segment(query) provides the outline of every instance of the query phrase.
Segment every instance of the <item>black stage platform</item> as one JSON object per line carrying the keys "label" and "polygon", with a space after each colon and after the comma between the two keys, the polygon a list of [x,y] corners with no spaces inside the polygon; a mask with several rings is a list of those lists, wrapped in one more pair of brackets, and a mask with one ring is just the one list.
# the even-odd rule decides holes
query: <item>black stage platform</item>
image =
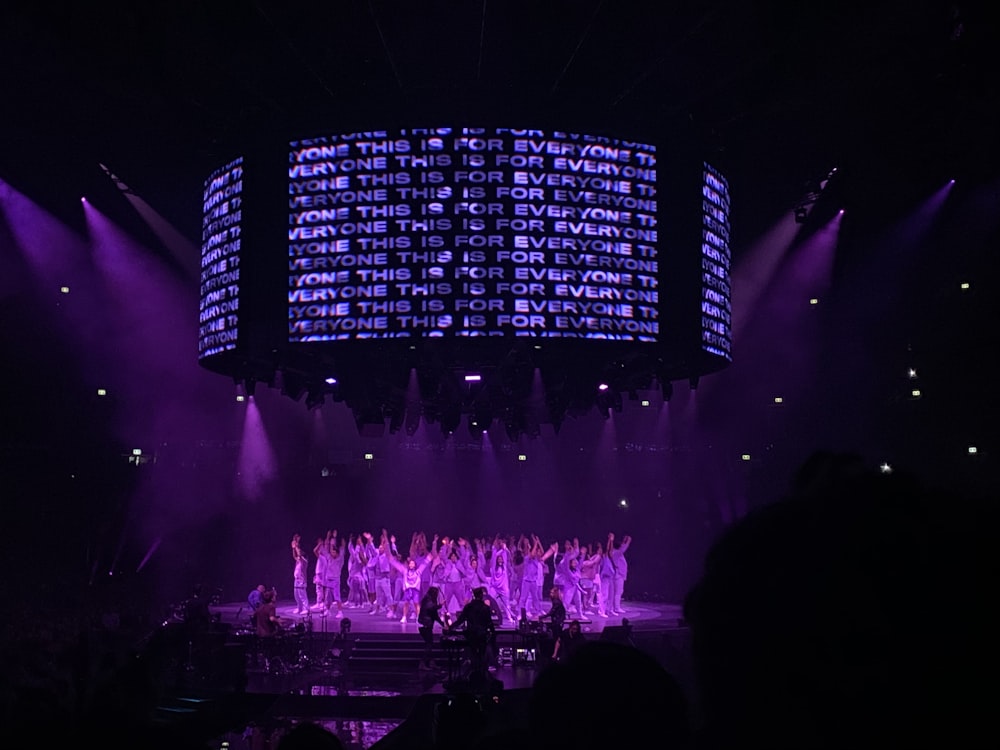
{"label": "black stage platform", "polygon": [[[293,601],[279,601],[278,610],[286,627],[280,637],[259,640],[250,628],[249,608],[237,602],[212,606],[213,627],[201,646],[190,646],[176,662],[169,681],[174,687],[168,691],[160,709],[164,721],[181,721],[216,712],[215,726],[229,725],[214,738],[234,745],[248,741],[267,741],[302,719],[323,723],[338,734],[348,748],[396,747],[405,733],[407,748],[426,744],[436,715],[458,695],[488,695],[491,709],[512,711],[513,716],[524,716],[522,702],[551,655],[551,638],[537,626],[498,629],[488,674],[470,676],[461,640],[446,638],[435,628],[432,668],[421,666],[425,648],[416,623],[345,607],[343,616],[295,615]],[[654,656],[684,684],[688,675],[687,636],[679,605],[627,601],[622,618],[589,616],[582,626],[586,639],[629,640]]]}

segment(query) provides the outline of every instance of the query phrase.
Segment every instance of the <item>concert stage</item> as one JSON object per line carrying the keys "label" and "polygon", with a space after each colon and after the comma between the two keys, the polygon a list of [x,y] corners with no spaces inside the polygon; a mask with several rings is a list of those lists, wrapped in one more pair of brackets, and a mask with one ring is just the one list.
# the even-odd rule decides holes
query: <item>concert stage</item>
{"label": "concert stage", "polygon": [[[537,675],[551,659],[552,639],[538,627],[498,629],[491,667],[484,680],[469,675],[461,640],[445,638],[435,627],[432,669],[422,668],[424,645],[415,622],[400,623],[398,618],[345,607],[343,617],[296,616],[294,601],[280,601],[277,610],[287,625],[281,637],[259,640],[250,627],[249,608],[237,602],[213,606],[213,645],[175,671],[177,688],[163,706],[164,718],[227,703],[234,722],[216,738],[234,743],[254,734],[264,739],[303,719],[321,723],[337,733],[348,748],[386,748],[399,746],[418,747],[429,743],[434,717],[456,695],[489,694],[491,710],[510,712],[511,718],[496,721],[522,720],[526,715],[525,702]],[[684,685],[688,676],[687,635],[679,605],[627,601],[623,617],[589,617],[583,626],[586,639],[632,640],[637,647],[655,656]]]}

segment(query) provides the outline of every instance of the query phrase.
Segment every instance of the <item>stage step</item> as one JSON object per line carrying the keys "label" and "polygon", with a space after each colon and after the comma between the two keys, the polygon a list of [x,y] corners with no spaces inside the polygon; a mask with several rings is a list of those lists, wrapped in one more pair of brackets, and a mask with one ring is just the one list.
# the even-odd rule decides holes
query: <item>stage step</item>
{"label": "stage step", "polygon": [[[350,674],[395,672],[400,673],[412,673],[418,670],[420,662],[424,657],[425,645],[419,635],[401,633],[375,636],[355,639],[352,643],[347,662],[347,670]],[[445,663],[448,654],[435,642],[430,657],[439,663]]]}

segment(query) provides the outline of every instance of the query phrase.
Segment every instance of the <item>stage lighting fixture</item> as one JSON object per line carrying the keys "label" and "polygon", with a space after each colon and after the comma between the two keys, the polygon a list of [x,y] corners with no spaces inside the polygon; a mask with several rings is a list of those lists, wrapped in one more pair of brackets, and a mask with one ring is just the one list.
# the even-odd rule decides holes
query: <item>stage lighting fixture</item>
{"label": "stage lighting fixture", "polygon": [[672,397],[673,393],[673,384],[669,381],[664,380],[661,384],[661,389],[664,401],[669,402]]}
{"label": "stage lighting fixture", "polygon": [[691,390],[697,390],[698,384],[700,379],[698,375],[694,375],[689,378],[688,383],[689,381],[689,386]]}
{"label": "stage lighting fixture", "polygon": [[66,294],[70,293],[70,287],[66,286],[61,286],[60,288],[60,292],[64,294]]}
{"label": "stage lighting fixture", "polygon": [[795,222],[800,224],[805,223],[808,218],[809,214],[808,208],[800,206],[796,206],[794,210],[794,214]]}

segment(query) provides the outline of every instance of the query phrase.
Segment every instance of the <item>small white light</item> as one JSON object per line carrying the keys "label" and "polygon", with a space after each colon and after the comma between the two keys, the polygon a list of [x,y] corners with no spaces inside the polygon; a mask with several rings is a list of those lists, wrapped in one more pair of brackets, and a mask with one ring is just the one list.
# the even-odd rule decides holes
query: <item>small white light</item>
{"label": "small white light", "polygon": [[819,301],[818,298],[812,298],[808,301],[810,305],[818,305]]}
{"label": "small white light", "polygon": [[374,454],[370,452],[364,454],[364,459],[370,461],[374,459]]}
{"label": "small white light", "polygon": [[520,461],[523,462],[527,460],[527,458],[526,454],[519,454],[517,458],[519,462]]}
{"label": "small white light", "polygon": [[963,290],[967,290],[971,288],[971,287],[970,283],[966,282],[962,282],[964,283],[961,283],[960,288]]}
{"label": "small white light", "polygon": [[642,407],[649,407],[650,405],[650,401],[646,399],[642,399],[640,403]]}
{"label": "small white light", "polygon": [[978,453],[978,450],[976,446],[969,446],[968,449],[968,454],[973,455]]}
{"label": "small white light", "polygon": [[63,294],[68,294],[70,291],[70,287],[68,286],[61,286],[59,291]]}
{"label": "small white light", "polygon": [[783,398],[779,396],[774,398],[774,403],[777,404],[782,404],[783,402]]}
{"label": "small white light", "polygon": [[885,474],[888,474],[892,472],[892,468],[887,462],[883,462],[879,467],[880,471]]}
{"label": "small white light", "polygon": [[621,498],[618,503],[619,507],[624,509],[628,507],[628,502],[627,498]]}
{"label": "small white light", "polygon": [[103,397],[107,395],[107,393],[106,389],[102,388],[98,388],[96,392],[99,397]]}
{"label": "small white light", "polygon": [[744,461],[750,461],[751,459],[751,455],[747,453],[745,453],[741,455],[741,459]]}
{"label": "small white light", "polygon": [[242,395],[237,395],[236,397],[236,401],[241,403],[245,401],[245,397]]}
{"label": "small white light", "polygon": [[907,374],[910,379],[915,379],[917,376],[917,371],[913,368],[909,368]]}
{"label": "small white light", "polygon": [[915,389],[911,390],[911,396],[914,398],[920,398],[922,394],[920,390],[918,389]]}
{"label": "small white light", "polygon": [[143,451],[139,448],[133,448],[132,451],[132,455],[135,456],[141,456]]}

